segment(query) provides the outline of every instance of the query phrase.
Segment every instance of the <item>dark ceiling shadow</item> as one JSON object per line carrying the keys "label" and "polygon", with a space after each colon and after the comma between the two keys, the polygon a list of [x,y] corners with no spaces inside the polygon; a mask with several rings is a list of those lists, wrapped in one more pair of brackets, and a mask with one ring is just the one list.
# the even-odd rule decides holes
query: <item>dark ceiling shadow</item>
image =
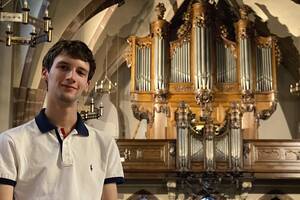
{"label": "dark ceiling shadow", "polygon": [[300,4],[300,0],[292,0],[294,3],[299,4]]}
{"label": "dark ceiling shadow", "polygon": [[[299,80],[299,76],[298,69],[300,66],[300,58],[299,53],[294,43],[293,44],[293,36],[289,31],[286,25],[280,23],[278,17],[276,17],[272,15],[271,14],[266,6],[258,3],[255,4],[264,12],[264,13],[268,18],[268,22],[262,22],[261,18],[257,17],[256,15],[255,25],[260,34],[260,35],[265,36],[272,35],[267,25],[267,24],[271,25],[276,28],[276,31],[282,33],[286,35],[291,35],[286,37],[282,37],[276,36],[278,38],[278,42],[281,52],[282,58],[281,63],[291,74],[294,78],[296,80],[294,81]],[[294,36],[295,40],[300,40],[300,37],[296,36]]]}
{"label": "dark ceiling shadow", "polygon": [[278,40],[278,44],[281,52],[281,62],[277,70],[278,98],[290,131],[293,139],[300,138],[300,134],[298,129],[300,118],[300,114],[298,111],[300,104],[299,97],[295,97],[290,94],[289,89],[290,84],[293,84],[300,79],[298,69],[300,66],[300,56],[293,39],[300,42],[300,37],[294,36],[290,33],[286,25],[282,24],[277,17],[271,14],[266,6],[258,3],[255,4],[264,12],[264,14],[268,17],[268,21],[262,22],[261,18],[257,16],[255,18],[255,26],[259,35],[265,36],[272,35],[268,25],[273,27],[276,31],[289,36],[283,37],[276,36]]}

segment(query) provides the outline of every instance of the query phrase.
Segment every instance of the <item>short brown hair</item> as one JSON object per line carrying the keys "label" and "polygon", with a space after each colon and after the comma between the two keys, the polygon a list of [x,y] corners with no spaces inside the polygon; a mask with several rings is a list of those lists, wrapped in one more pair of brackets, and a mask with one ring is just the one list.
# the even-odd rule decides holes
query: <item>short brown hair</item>
{"label": "short brown hair", "polygon": [[85,62],[88,62],[90,68],[88,76],[88,80],[91,80],[94,74],[96,69],[96,65],[94,57],[91,50],[89,48],[86,44],[81,41],[77,40],[60,40],[50,48],[50,49],[44,57],[43,62],[43,67],[45,67],[49,72],[55,59],[59,54],[64,53],[65,53],[75,59],[79,59]]}

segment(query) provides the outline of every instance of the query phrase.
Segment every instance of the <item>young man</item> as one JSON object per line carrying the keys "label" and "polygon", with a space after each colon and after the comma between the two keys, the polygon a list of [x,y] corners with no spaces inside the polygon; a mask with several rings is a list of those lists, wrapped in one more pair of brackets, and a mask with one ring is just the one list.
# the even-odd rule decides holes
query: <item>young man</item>
{"label": "young man", "polygon": [[77,111],[77,102],[82,93],[88,90],[88,86],[95,71],[95,62],[91,51],[85,44],[79,41],[68,41],[64,40],[56,43],[44,57],[42,75],[47,84],[47,106],[32,120],[25,124],[0,134],[0,200],[96,200],[100,199],[111,200],[117,199],[117,193],[116,184],[123,182],[123,173],[117,146],[114,140],[111,136],[85,125]]}

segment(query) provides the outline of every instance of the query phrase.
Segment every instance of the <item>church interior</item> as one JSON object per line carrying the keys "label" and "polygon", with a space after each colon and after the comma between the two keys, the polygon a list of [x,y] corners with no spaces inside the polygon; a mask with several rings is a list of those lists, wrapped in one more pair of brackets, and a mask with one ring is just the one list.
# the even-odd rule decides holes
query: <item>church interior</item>
{"label": "church interior", "polygon": [[[96,72],[89,86],[89,90],[78,102],[78,111],[88,124],[98,129],[111,133],[116,140],[120,151],[126,183],[118,186],[119,199],[138,200],[152,199],[251,200],[300,200],[300,32],[300,0],[118,0],[27,0],[0,0],[0,109],[0,132],[19,125],[33,118],[45,104],[47,100],[45,83],[41,76],[43,56],[54,43],[62,39],[80,40],[86,43],[93,52],[97,66]],[[21,16],[21,21],[11,16]]]}

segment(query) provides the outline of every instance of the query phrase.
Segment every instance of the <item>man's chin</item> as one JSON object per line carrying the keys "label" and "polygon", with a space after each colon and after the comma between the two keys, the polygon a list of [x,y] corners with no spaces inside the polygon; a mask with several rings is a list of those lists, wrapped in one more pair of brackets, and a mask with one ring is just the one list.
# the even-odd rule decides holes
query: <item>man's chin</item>
{"label": "man's chin", "polygon": [[76,103],[77,103],[78,97],[76,96],[72,96],[62,95],[64,96],[60,96],[62,97],[60,98],[62,102],[66,103],[67,104],[71,104],[69,105]]}

